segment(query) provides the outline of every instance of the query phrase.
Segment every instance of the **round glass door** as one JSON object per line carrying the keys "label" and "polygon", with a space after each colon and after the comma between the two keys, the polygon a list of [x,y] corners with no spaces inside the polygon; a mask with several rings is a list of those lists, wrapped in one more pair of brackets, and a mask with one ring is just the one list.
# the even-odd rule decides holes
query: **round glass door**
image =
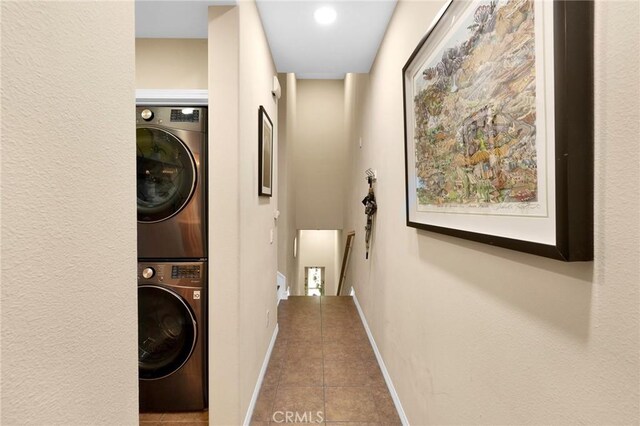
{"label": "round glass door", "polygon": [[165,377],[180,369],[189,358],[195,346],[197,335],[197,326],[191,311],[183,299],[178,295],[164,288],[155,286],[139,286],[138,291],[138,335],[139,357],[139,378],[144,379],[157,379]]}
{"label": "round glass door", "polygon": [[145,222],[157,222],[170,218],[181,210],[188,203],[196,184],[196,178],[194,161],[188,150],[178,138],[163,130],[151,128],[138,128],[136,136],[137,156],[137,211],[138,221]]}

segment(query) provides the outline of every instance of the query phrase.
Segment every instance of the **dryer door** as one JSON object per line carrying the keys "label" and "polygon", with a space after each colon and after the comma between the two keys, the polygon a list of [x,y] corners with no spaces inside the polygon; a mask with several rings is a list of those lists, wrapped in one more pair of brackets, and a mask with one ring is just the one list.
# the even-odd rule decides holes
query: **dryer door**
{"label": "dryer door", "polygon": [[149,128],[138,128],[136,136],[137,154],[137,208],[138,222],[158,222],[169,218],[178,213],[188,202],[196,187],[196,171],[193,158],[189,151],[182,141],[172,134],[161,129],[147,127]]}
{"label": "dryer door", "polygon": [[197,324],[192,312],[186,302],[177,294],[166,288],[150,285],[138,286],[138,329],[139,363],[139,377],[146,380],[159,379],[170,375],[181,368],[190,357],[194,349],[197,337]]}

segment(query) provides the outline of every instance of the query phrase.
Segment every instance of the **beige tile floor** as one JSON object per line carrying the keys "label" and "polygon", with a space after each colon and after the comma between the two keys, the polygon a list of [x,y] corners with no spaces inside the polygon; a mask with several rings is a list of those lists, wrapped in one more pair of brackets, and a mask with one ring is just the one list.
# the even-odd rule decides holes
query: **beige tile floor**
{"label": "beige tile floor", "polygon": [[[279,332],[253,415],[252,426],[311,424],[330,426],[400,425],[401,423],[352,298],[332,296],[318,297],[293,297],[280,302],[278,313]],[[201,425],[208,422],[208,413],[153,413],[140,415],[140,424],[144,426],[191,425]]]}
{"label": "beige tile floor", "polygon": [[279,332],[253,416],[253,426],[292,424],[298,414],[298,424],[353,425],[395,425],[401,423],[352,298],[346,297],[327,296],[323,297],[292,297],[280,303],[278,313]]}

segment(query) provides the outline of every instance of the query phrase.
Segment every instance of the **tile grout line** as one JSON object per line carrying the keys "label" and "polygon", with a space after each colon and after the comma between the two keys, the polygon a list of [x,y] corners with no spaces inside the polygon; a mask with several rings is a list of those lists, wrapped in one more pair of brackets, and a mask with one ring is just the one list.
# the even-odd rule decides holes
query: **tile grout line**
{"label": "tile grout line", "polygon": [[[278,378],[276,382],[275,389],[268,421],[267,420],[267,424],[270,424],[274,414],[276,408],[276,404],[279,388],[280,382],[282,375],[283,365],[286,359],[286,356],[288,352],[289,346],[289,342],[287,334],[288,330],[282,335],[283,339],[285,348],[284,349],[284,357],[280,362]],[[279,308],[276,309],[276,316],[278,313]],[[282,306],[284,307],[287,306],[286,303]],[[281,337],[282,336],[278,336],[277,339]],[[276,344],[278,343],[276,340]]]}
{"label": "tile grout line", "polygon": [[[276,382],[274,394],[271,406],[271,410],[269,412],[269,418],[266,424],[270,424],[273,417],[274,412],[279,389],[279,385],[282,374],[282,367],[283,361],[281,361],[279,371],[278,378]],[[288,340],[285,340],[285,356],[286,354],[286,349],[288,349]]]}
{"label": "tile grout line", "polygon": [[323,331],[324,327],[323,300],[321,295],[320,302],[320,338],[322,357],[322,364],[323,380],[322,385],[323,385],[322,389],[323,403],[323,418],[325,425],[327,421],[326,414],[326,393],[325,370],[324,339],[324,335]]}
{"label": "tile grout line", "polygon": [[[325,323],[325,316],[332,312],[333,308],[325,313],[325,305],[329,308],[331,308],[330,304],[320,296],[318,305],[315,309],[320,314],[319,325],[321,350],[322,372],[322,385],[323,423],[327,423],[327,391],[329,387],[358,388],[369,388],[369,386],[357,385],[351,383],[335,386],[328,386],[326,382],[326,371],[325,367],[326,355],[324,348],[327,339],[324,338],[324,329],[327,328],[329,323]],[[277,379],[274,385],[274,395],[271,406],[270,419],[266,422],[272,424],[274,410],[278,408],[276,403],[282,380],[283,375],[292,348],[291,335],[283,332],[278,337],[283,347],[283,356],[278,367],[278,374]],[[285,313],[291,314],[295,307],[289,306],[285,303],[279,307],[278,311]],[[373,413],[377,421],[376,424],[382,424],[383,418],[382,414],[376,405]],[[364,347],[351,348],[356,350],[356,359],[362,361]],[[367,389],[368,397],[375,403],[376,398],[372,389]],[[348,321],[357,325],[357,315],[354,319],[349,316]],[[349,309],[352,305],[357,309],[354,301],[350,302]],[[365,340],[369,347],[371,343],[367,340]],[[338,423],[345,423],[341,419]],[[307,340],[310,344],[313,340]]]}

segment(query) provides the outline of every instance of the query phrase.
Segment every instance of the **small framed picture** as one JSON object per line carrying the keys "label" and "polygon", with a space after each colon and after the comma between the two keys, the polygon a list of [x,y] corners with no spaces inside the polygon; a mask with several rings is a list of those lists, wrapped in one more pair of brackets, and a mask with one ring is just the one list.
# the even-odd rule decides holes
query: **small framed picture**
{"label": "small framed picture", "polygon": [[259,106],[259,160],[259,196],[273,196],[273,124],[266,111],[263,106]]}

